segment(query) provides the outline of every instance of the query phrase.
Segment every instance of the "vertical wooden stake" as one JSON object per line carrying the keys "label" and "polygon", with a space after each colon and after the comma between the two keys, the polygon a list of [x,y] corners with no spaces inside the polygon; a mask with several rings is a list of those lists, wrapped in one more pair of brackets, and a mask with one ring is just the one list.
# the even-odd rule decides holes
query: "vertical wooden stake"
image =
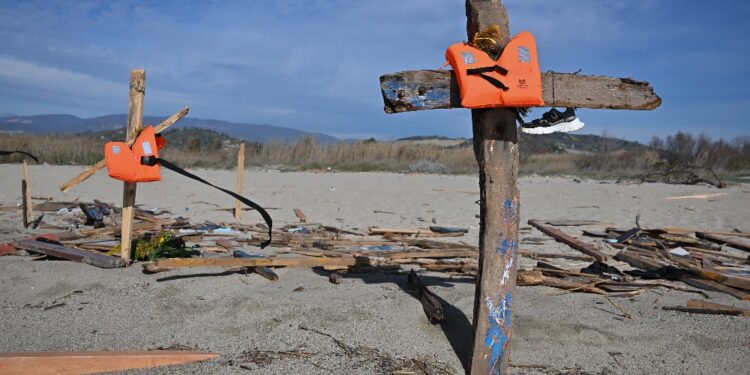
{"label": "vertical wooden stake", "polygon": [[[245,155],[245,146],[244,142],[240,144],[238,154],[237,170],[236,193],[242,196]],[[242,204],[238,199],[236,201],[234,212],[235,220],[240,222],[241,218],[242,208]]]}
{"label": "vertical wooden stake", "polygon": [[[480,250],[473,319],[474,338],[470,373],[475,374],[506,374],[508,370],[511,333],[511,311],[514,306],[515,283],[517,264],[518,232],[520,199],[517,183],[519,168],[519,152],[515,116],[512,110],[503,108],[472,110],[474,152],[479,165],[480,179]],[[500,26],[499,46],[505,46],[509,40],[508,19],[504,6],[499,0],[466,0],[467,32],[469,39],[478,31],[495,24]]]}
{"label": "vertical wooden stake", "polygon": [[[128,121],[126,139],[126,143],[135,139],[138,132],[142,126],[143,106],[145,91],[145,71],[141,69],[135,69],[131,71],[130,80]],[[137,183],[124,182],[121,234],[121,256],[124,260],[129,261],[131,250],[133,217]]]}
{"label": "vertical wooden stake", "polygon": [[31,190],[29,174],[27,161],[23,160],[22,170],[23,176],[22,184],[23,214],[23,224],[26,229],[34,220],[34,216]]}

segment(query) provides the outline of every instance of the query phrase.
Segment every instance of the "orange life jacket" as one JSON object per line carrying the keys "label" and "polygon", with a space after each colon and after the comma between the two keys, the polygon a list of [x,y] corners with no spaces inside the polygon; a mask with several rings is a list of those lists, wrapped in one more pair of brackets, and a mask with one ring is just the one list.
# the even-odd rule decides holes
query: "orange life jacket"
{"label": "orange life jacket", "polygon": [[142,158],[147,158],[151,156],[158,158],[158,150],[162,148],[165,142],[159,137],[158,141],[153,126],[149,125],[142,130],[140,134],[136,139],[131,149],[125,142],[108,142],[105,146],[105,159],[108,170],[111,177],[127,182],[145,182],[160,181],[161,179],[159,164],[150,165],[142,163]]}
{"label": "orange life jacket", "polygon": [[446,59],[453,69],[458,82],[462,106],[468,108],[509,107],[520,107],[539,106],[543,105],[541,75],[537,56],[536,41],[530,32],[524,31],[513,37],[503,50],[497,60],[493,60],[486,52],[463,43],[457,43],[450,46],[446,52]]}
{"label": "orange life jacket", "polygon": [[215,185],[198,176],[191,173],[159,157],[157,152],[166,144],[162,136],[155,134],[154,126],[148,125],[141,132],[133,144],[132,149],[124,142],[110,142],[105,145],[105,159],[110,177],[128,182],[148,182],[161,180],[160,165],[167,169],[220,190],[259,212],[265,221],[268,228],[268,239],[262,241],[259,247],[264,248],[271,243],[273,223],[269,214],[261,206],[234,192]]}

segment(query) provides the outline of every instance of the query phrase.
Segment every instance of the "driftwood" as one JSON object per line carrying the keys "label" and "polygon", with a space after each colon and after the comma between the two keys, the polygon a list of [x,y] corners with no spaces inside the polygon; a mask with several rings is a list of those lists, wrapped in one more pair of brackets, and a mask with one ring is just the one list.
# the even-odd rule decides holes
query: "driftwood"
{"label": "driftwood", "polygon": [[740,241],[742,240],[732,238],[725,235],[714,234],[710,233],[702,232],[695,232],[696,236],[699,238],[711,241],[717,243],[721,245],[727,245],[737,249],[750,252],[750,240]]}
{"label": "driftwood", "polygon": [[[552,72],[542,73],[544,107],[570,107],[604,109],[652,110],[661,105],[661,99],[647,82],[636,81],[629,78],[616,78],[601,76],[592,76]],[[451,70],[420,70],[399,72],[380,76],[380,84],[386,113],[393,113],[437,109],[461,108],[457,82]]]}
{"label": "driftwood", "polygon": [[441,303],[438,299],[424,284],[415,272],[412,269],[408,276],[408,281],[410,285],[415,291],[417,297],[420,301],[427,316],[431,323],[435,324],[440,322],[443,320],[444,316],[443,308]]}
{"label": "driftwood", "polygon": [[260,266],[273,267],[312,267],[335,266],[343,266],[347,267],[356,265],[356,259],[352,257],[328,258],[300,257],[277,257],[273,258],[175,258],[159,259],[152,263],[145,264],[144,268],[152,265],[159,269],[167,269],[191,267],[256,267]]}
{"label": "driftwood", "polygon": [[607,255],[603,253],[598,249],[592,245],[582,241],[555,228],[545,225],[540,220],[529,220],[528,223],[544,233],[569,246],[585,254],[590,256],[599,261],[603,262],[607,260]]}
{"label": "driftwood", "polygon": [[0,353],[0,373],[8,375],[16,374],[21,375],[86,374],[121,371],[133,369],[140,369],[202,361],[217,358],[218,354],[208,352],[188,351],[150,350],[146,351],[121,351],[87,352],[34,352]]}
{"label": "driftwood", "polygon": [[46,242],[30,240],[17,241],[14,245],[17,249],[25,250],[30,252],[48,255],[52,257],[65,259],[88,264],[103,268],[112,268],[123,267],[127,264],[123,259],[98,253],[71,248]]}
{"label": "driftwood", "polygon": [[[682,163],[677,163],[668,166],[664,170],[651,172],[637,177],[640,182],[659,182],[671,184],[679,184],[692,185],[701,183],[705,183],[711,185],[721,188],[726,186],[719,178],[713,169],[709,167],[699,166]],[[712,175],[713,180],[701,177],[697,172],[701,170],[707,171]]]}
{"label": "driftwood", "polygon": [[750,301],[750,293],[745,292],[741,290],[727,286],[717,282],[709,280],[701,279],[693,277],[685,277],[680,280],[685,283],[696,288],[728,294],[738,299],[743,300]]}
{"label": "driftwood", "polygon": [[[278,280],[278,276],[273,270],[268,267],[264,266],[257,266],[253,267],[250,267],[251,270],[269,280],[274,281]],[[237,258],[252,259],[260,259],[257,257],[255,257],[240,250],[233,250],[233,256]]]}
{"label": "driftwood", "polygon": [[294,208],[294,213],[301,223],[305,223],[307,222],[307,218],[303,211],[302,210],[298,208]]}
{"label": "driftwood", "polygon": [[661,307],[665,310],[681,311],[691,313],[711,314],[730,315],[740,315],[750,317],[750,310],[738,307],[729,306],[698,300],[692,299],[687,302],[687,307],[678,306],[670,307]]}

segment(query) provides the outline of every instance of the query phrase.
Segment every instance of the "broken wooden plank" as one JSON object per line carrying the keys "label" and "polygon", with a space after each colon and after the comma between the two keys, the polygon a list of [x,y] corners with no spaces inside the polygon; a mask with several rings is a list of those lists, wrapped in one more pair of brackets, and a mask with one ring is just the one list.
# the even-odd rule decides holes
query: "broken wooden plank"
{"label": "broken wooden plank", "polygon": [[714,242],[721,245],[727,245],[737,249],[745,251],[750,252],[750,240],[747,240],[732,238],[728,236],[710,233],[704,232],[695,232],[696,236],[699,238]]}
{"label": "broken wooden plank", "polygon": [[304,223],[308,222],[307,221],[306,215],[302,212],[302,210],[298,208],[294,208],[294,212],[295,216],[299,219],[300,222]]}
{"label": "broken wooden plank", "polygon": [[671,311],[677,311],[691,313],[707,314],[720,315],[743,315],[743,312],[739,310],[712,309],[710,308],[693,307],[687,306],[688,307],[678,306],[663,306],[661,309]]}
{"label": "broken wooden plank", "polygon": [[257,274],[271,281],[277,281],[279,277],[271,268],[264,266],[257,266],[252,268],[252,271]]}
{"label": "broken wooden plank", "polygon": [[460,249],[443,249],[420,251],[389,252],[385,251],[369,251],[355,252],[356,254],[367,255],[374,255],[390,259],[426,258],[455,258],[459,257],[474,258],[478,256],[477,252],[469,249],[458,248]]}
{"label": "broken wooden plank", "polygon": [[478,264],[464,264],[458,263],[456,264],[420,264],[421,267],[429,271],[446,272],[450,271],[463,273],[466,274],[475,274],[478,270]]}
{"label": "broken wooden plank", "polygon": [[46,242],[30,240],[16,241],[14,246],[18,249],[26,250],[30,252],[43,254],[54,257],[88,264],[103,268],[112,268],[123,267],[126,265],[126,261],[120,258],[93,252],[71,248]]}
{"label": "broken wooden plank", "polygon": [[581,241],[576,238],[561,231],[559,229],[548,226],[537,220],[529,220],[528,223],[544,233],[569,246],[585,254],[590,256],[599,261],[603,262],[607,260],[607,255],[602,252],[591,244]]}
{"label": "broken wooden plank", "polygon": [[410,285],[414,290],[423,307],[423,309],[429,320],[433,324],[441,322],[444,318],[444,314],[442,304],[434,293],[430,291],[427,287],[413,270],[411,270],[408,276],[408,281]]}
{"label": "broken wooden plank", "polygon": [[711,314],[732,315],[740,315],[750,317],[750,309],[746,309],[739,307],[728,306],[700,300],[691,299],[687,301],[687,307],[679,306],[666,306],[661,308],[665,310],[679,311],[691,313]]}
{"label": "broken wooden plank", "polygon": [[305,257],[276,257],[272,258],[174,258],[158,259],[152,264],[158,268],[174,268],[197,267],[255,267],[259,266],[276,267],[312,267],[335,266],[347,267],[356,265],[356,259],[352,257],[322,258]]}
{"label": "broken wooden plank", "polygon": [[7,375],[15,374],[22,375],[85,374],[141,369],[203,361],[220,357],[214,353],[198,351],[183,351],[151,350],[149,351],[107,351],[85,352],[16,352],[0,353],[0,373]]}
{"label": "broken wooden plank", "polygon": [[[216,241],[217,245],[227,250],[229,250],[233,249],[237,245],[231,240],[224,239],[220,239]],[[235,256],[237,256],[236,253],[235,251]]]}
{"label": "broken wooden plank", "polygon": [[[271,269],[265,266],[256,266],[254,267],[250,267],[252,271],[265,278],[272,281],[278,281],[278,275]],[[261,259],[256,256],[251,255],[243,251],[239,250],[233,250],[233,256],[238,258],[253,259]]]}
{"label": "broken wooden plank", "polygon": [[532,259],[541,258],[556,258],[572,260],[585,261],[592,261],[595,259],[590,256],[586,255],[573,255],[553,253],[541,253],[533,252],[525,250],[519,250],[518,255]]}
{"label": "broken wooden plank", "polygon": [[444,234],[447,233],[468,233],[468,228],[455,227],[441,226],[430,226],[429,228],[432,232]]}
{"label": "broken wooden plank", "polygon": [[602,225],[603,223],[599,221],[593,220],[586,220],[564,219],[559,220],[545,220],[546,224],[554,226],[581,226],[598,225]]}
{"label": "broken wooden plank", "polygon": [[386,233],[397,234],[413,235],[422,234],[436,234],[429,229],[404,229],[390,228],[370,227],[369,231],[371,235],[378,234],[388,234]]}
{"label": "broken wooden plank", "polygon": [[[628,78],[616,78],[601,76],[592,76],[552,72],[542,73],[544,107],[572,107],[581,108],[647,110],[656,109],[661,103],[661,99],[647,82],[638,81]],[[406,71],[382,75],[380,79],[381,92],[385,103],[384,112],[391,113],[436,109],[461,108],[459,91],[455,77],[451,70],[420,70],[418,71]]]}
{"label": "broken wooden plank", "polygon": [[665,199],[670,200],[674,200],[695,199],[705,199],[716,198],[721,197],[727,195],[727,193],[715,193],[711,194],[700,194],[696,195],[676,196],[668,197]]}
{"label": "broken wooden plank", "polygon": [[701,278],[723,284],[730,287],[750,291],[750,278],[736,276],[710,270],[694,265],[688,260],[678,256],[670,256],[669,257],[671,261],[686,269],[690,270],[701,277]]}
{"label": "broken wooden plank", "polygon": [[685,283],[696,288],[712,291],[719,292],[731,295],[736,298],[742,300],[750,301],[750,293],[745,292],[741,290],[724,285],[720,283],[709,280],[702,279],[691,277],[685,277],[680,280]]}
{"label": "broken wooden plank", "polygon": [[728,306],[710,302],[701,300],[691,299],[687,301],[687,307],[708,309],[723,310],[739,311],[745,316],[750,316],[750,309],[741,308],[741,307]]}

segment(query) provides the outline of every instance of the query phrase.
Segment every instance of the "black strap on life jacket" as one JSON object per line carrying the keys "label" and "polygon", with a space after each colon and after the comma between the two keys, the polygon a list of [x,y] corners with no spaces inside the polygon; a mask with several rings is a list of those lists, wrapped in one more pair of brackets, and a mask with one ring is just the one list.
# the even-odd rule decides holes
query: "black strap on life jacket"
{"label": "black strap on life jacket", "polygon": [[477,75],[481,77],[487,81],[494,86],[505,91],[510,89],[500,81],[484,73],[494,72],[498,73],[504,76],[509,72],[504,68],[498,65],[493,66],[477,68],[467,69],[467,75]]}
{"label": "black strap on life jacket", "polygon": [[214,185],[200,177],[189,172],[163,159],[157,158],[153,156],[145,156],[141,158],[141,164],[153,166],[158,163],[160,165],[172,171],[210,186],[222,191],[240,201],[246,205],[258,211],[263,218],[268,228],[268,232],[269,238],[261,243],[260,247],[264,248],[270,244],[272,236],[272,217],[261,206],[234,192]]}
{"label": "black strap on life jacket", "polygon": [[4,156],[7,155],[11,155],[17,153],[26,155],[33,159],[34,161],[38,163],[39,162],[37,158],[33,155],[29,153],[22,151],[6,151],[0,150],[0,155]]}

